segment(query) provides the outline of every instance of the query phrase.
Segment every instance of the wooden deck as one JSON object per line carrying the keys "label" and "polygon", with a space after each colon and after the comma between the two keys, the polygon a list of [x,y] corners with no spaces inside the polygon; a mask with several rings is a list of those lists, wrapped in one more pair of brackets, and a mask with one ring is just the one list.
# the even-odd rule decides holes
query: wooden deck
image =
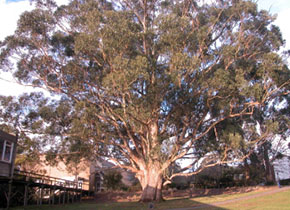
{"label": "wooden deck", "polygon": [[[0,202],[0,208],[12,206],[27,205],[58,204],[73,203],[81,200],[83,195],[87,195],[90,193],[88,188],[89,184],[88,181],[82,180],[75,181],[71,181],[54,177],[45,176],[40,174],[33,173],[22,171],[15,170],[13,178],[4,177],[0,177],[0,199],[3,202]],[[8,193],[9,185],[11,186],[12,192]]]}

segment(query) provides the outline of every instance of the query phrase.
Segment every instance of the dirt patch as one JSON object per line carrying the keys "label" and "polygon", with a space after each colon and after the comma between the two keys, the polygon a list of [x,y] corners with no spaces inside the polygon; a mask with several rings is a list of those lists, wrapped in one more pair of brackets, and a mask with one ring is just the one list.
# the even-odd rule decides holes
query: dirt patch
{"label": "dirt patch", "polygon": [[245,193],[253,191],[264,191],[267,189],[269,189],[273,187],[255,186],[251,186],[249,187],[239,187],[223,188],[215,189],[217,188],[209,189],[196,189],[178,190],[174,191],[170,190],[164,191],[163,194],[165,198],[168,197],[168,198],[173,197],[187,197],[185,196],[194,197],[209,196],[223,194],[230,194]]}
{"label": "dirt patch", "polygon": [[[199,189],[177,190],[171,189],[167,190],[163,190],[163,197],[166,199],[174,197],[194,197],[209,196],[223,194],[233,194],[250,192],[255,191],[263,191],[270,190],[276,188],[275,186],[268,187],[262,186],[252,186],[250,187],[236,187],[217,189]],[[119,192],[114,191],[116,192],[101,192],[96,194],[93,200],[96,202],[123,202],[138,201],[141,195],[141,191],[135,192],[125,192],[121,191]]]}
{"label": "dirt patch", "polygon": [[138,201],[140,196],[141,196],[141,191],[137,192],[124,192],[122,191],[118,192],[114,191],[116,192],[100,192],[95,195],[94,200],[98,202],[123,202]]}

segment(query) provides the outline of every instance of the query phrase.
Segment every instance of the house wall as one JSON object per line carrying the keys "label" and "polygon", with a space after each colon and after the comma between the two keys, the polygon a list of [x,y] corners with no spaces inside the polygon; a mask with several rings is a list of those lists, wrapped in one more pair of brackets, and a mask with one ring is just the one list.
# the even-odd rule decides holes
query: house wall
{"label": "house wall", "polygon": [[89,179],[90,172],[88,167],[87,166],[88,162],[81,163],[77,168],[75,171],[71,171],[65,164],[65,163],[61,161],[56,165],[50,165],[43,163],[41,167],[41,169],[45,175],[49,176],[54,177],[60,178],[72,181],[74,181],[77,175],[78,178],[82,178],[86,180],[90,180]]}
{"label": "house wall", "polygon": [[17,141],[17,137],[9,134],[0,130],[0,141],[3,143],[0,149],[0,155],[2,156],[2,152],[4,151],[4,142],[6,141],[12,143],[13,143],[12,153],[10,157],[12,157],[11,158],[10,162],[2,161],[2,157],[0,159],[0,176],[11,177],[13,174],[15,157],[16,155]]}
{"label": "house wall", "polygon": [[[122,176],[122,181],[124,185],[131,186],[135,181],[136,183],[134,174],[123,170],[120,168],[115,168],[114,169],[115,165],[107,161],[102,160],[100,161],[91,161],[84,161],[79,164],[77,168],[77,177],[82,179],[88,182],[88,185],[84,185],[82,189],[93,191],[98,191],[105,190],[103,183],[103,175],[109,170],[116,170],[120,172]],[[55,165],[50,165],[45,161],[45,157],[46,156],[42,155],[37,162],[24,164],[23,164],[20,169],[28,172],[32,172],[45,175],[47,176],[54,177],[71,181],[74,181],[76,177],[76,174],[67,167],[64,162],[60,161]]]}
{"label": "house wall", "polygon": [[9,177],[10,175],[11,164],[4,162],[0,161],[0,176],[2,176]]}
{"label": "house wall", "polygon": [[75,168],[71,169],[62,161],[58,161],[57,164],[53,165],[49,164],[46,160],[44,155],[39,156],[39,160],[28,163],[25,163],[20,166],[20,170],[27,171],[25,172],[30,172],[43,175],[70,181],[75,181],[76,179],[80,180],[84,180],[87,184],[84,184],[83,187],[84,190],[89,190],[89,185],[88,185],[90,174],[89,165],[91,164],[87,161],[84,161]]}
{"label": "house wall", "polygon": [[285,158],[275,160],[274,163],[273,162],[276,177],[276,181],[286,179],[290,179],[290,156],[286,157],[283,157]]}

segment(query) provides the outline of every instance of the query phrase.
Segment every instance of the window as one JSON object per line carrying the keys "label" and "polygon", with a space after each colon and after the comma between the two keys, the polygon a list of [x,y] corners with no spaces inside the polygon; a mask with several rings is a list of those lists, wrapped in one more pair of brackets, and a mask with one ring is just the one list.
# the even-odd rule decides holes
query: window
{"label": "window", "polygon": [[4,145],[5,140],[4,142],[1,138],[0,141],[0,160],[2,160],[2,157]]}
{"label": "window", "polygon": [[12,159],[13,147],[13,143],[5,140],[4,141],[0,140],[0,160],[7,162],[9,162],[10,163]]}

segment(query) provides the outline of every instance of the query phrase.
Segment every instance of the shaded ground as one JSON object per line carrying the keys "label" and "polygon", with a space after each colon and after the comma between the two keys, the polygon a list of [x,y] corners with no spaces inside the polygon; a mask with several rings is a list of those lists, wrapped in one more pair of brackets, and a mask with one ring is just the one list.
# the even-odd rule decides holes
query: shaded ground
{"label": "shaded ground", "polygon": [[[178,198],[199,197],[204,196],[208,196],[224,194],[234,194],[245,193],[254,191],[257,192],[261,191],[266,191],[265,193],[269,192],[267,191],[271,191],[280,190],[276,186],[266,187],[259,186],[255,186],[253,187],[237,187],[218,189],[194,189],[190,191],[191,190],[164,190],[163,192],[163,196],[165,199]],[[141,191],[136,192],[101,192],[95,195],[94,202],[123,202],[138,201],[139,198],[141,194]],[[285,188],[280,188],[280,189],[284,189]]]}
{"label": "shaded ground", "polygon": [[137,201],[139,198],[141,194],[141,191],[137,191],[139,192],[101,192],[96,194],[94,200],[98,202],[118,202],[124,202]]}

